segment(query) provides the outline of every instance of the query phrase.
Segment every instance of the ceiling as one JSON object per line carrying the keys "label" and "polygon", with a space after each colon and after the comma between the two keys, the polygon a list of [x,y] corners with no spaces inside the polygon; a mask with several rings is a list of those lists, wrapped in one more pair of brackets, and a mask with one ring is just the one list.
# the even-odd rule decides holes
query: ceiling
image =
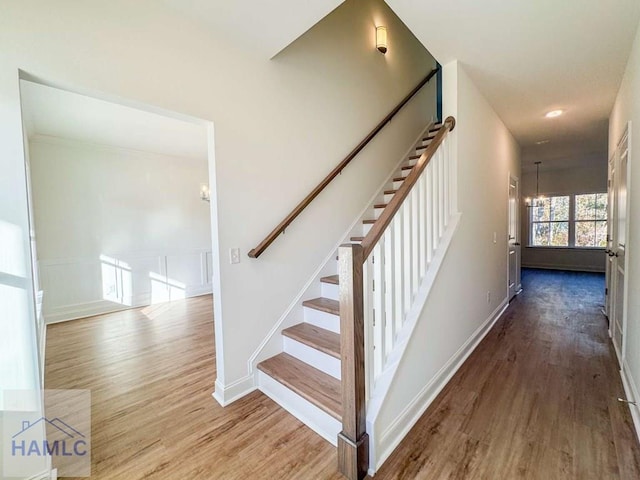
{"label": "ceiling", "polygon": [[[587,163],[607,162],[608,120],[624,71],[640,16],[640,0],[458,0],[454,2],[402,0],[386,0],[391,7],[442,65],[457,59],[511,131],[522,148],[524,170],[530,169],[534,161],[541,160],[545,168],[560,168]],[[545,112],[563,108],[567,113],[555,119],[544,118]],[[549,140],[544,145],[535,143]]]}
{"label": "ceiling", "polygon": [[342,3],[342,0],[271,0],[267,1],[245,0],[161,0],[174,10],[203,23],[213,30],[223,35],[236,45],[240,45],[267,58],[271,58],[303,34],[325,16]]}
{"label": "ceiling", "polygon": [[88,143],[113,146],[180,157],[200,161],[206,161],[208,157],[207,131],[205,126],[97,99],[23,80],[21,84],[21,94],[23,106],[23,114],[28,137],[32,139],[36,136],[49,136],[70,139]]}

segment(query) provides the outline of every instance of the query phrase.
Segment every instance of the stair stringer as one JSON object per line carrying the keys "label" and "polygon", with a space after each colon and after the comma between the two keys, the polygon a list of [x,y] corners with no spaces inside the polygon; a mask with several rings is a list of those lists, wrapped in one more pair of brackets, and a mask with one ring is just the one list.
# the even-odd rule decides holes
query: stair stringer
{"label": "stair stringer", "polygon": [[325,276],[336,274],[337,270],[336,256],[339,246],[345,243],[350,243],[350,238],[361,234],[363,220],[372,216],[373,207],[384,195],[384,191],[389,188],[402,165],[407,161],[408,157],[414,153],[417,146],[422,144],[422,140],[435,123],[432,121],[417,135],[415,140],[400,159],[376,192],[369,200],[366,205],[327,256],[305,284],[255,351],[248,360],[248,368],[249,376],[254,376],[254,385],[258,386],[257,371],[257,364],[283,351],[283,342],[281,336],[283,330],[301,322],[303,318],[303,308],[301,304],[304,299],[319,297],[321,292],[320,279]]}
{"label": "stair stringer", "polygon": [[[393,449],[385,448],[381,444],[381,439],[376,428],[376,420],[390,390],[406,349],[425,307],[428,299],[448,250],[452,242],[462,217],[462,213],[453,213],[448,220],[448,224],[440,240],[436,250],[413,301],[412,307],[409,311],[401,329],[397,334],[393,350],[388,357],[386,366],[372,386],[368,399],[367,408],[367,432],[369,436],[369,450],[370,466],[369,475],[373,475],[386,459]],[[389,443],[397,444],[401,439],[394,439]],[[414,424],[407,426],[407,430]]]}

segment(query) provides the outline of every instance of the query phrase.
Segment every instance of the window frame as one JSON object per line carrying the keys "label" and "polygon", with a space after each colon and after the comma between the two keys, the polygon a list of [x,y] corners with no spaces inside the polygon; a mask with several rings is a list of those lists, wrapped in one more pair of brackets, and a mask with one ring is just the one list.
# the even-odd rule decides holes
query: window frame
{"label": "window frame", "polygon": [[587,192],[563,193],[556,193],[542,194],[545,198],[562,197],[569,197],[569,220],[568,245],[564,246],[542,245],[534,245],[533,240],[533,235],[534,231],[533,226],[536,223],[565,223],[565,220],[559,221],[537,222],[533,222],[533,209],[526,205],[528,223],[527,248],[542,249],[565,249],[588,250],[595,250],[602,251],[606,250],[606,246],[601,247],[597,246],[576,246],[576,225],[578,222],[601,221],[606,221],[608,226],[609,219],[608,217],[609,209],[607,204],[607,217],[603,220],[598,219],[590,220],[576,220],[576,214],[575,210],[576,204],[576,196],[585,195],[595,195],[600,194],[607,195],[607,202],[610,200],[607,191],[585,191]]}
{"label": "window frame", "polygon": [[[533,218],[533,207],[529,207],[529,245],[537,248],[541,247],[546,248],[568,248],[570,244],[571,214],[571,195],[563,194],[559,195],[544,195],[545,200],[549,200],[551,205],[551,199],[556,198],[569,198],[568,213],[567,218],[562,220],[553,220],[535,221]],[[552,230],[551,228],[552,224],[567,224],[567,245],[534,245],[533,241],[534,237],[534,225],[541,224],[549,225],[549,233],[550,235]]]}

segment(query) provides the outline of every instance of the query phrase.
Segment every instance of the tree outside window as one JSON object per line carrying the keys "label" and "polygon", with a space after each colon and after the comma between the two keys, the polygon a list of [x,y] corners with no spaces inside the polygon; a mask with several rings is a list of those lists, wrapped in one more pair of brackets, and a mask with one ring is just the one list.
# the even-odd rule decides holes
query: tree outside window
{"label": "tree outside window", "polygon": [[530,246],[555,247],[606,248],[607,242],[607,207],[608,197],[607,193],[591,193],[548,197],[536,200],[535,206],[530,207]]}
{"label": "tree outside window", "polygon": [[538,200],[536,206],[531,208],[532,212],[531,233],[532,231],[532,245],[537,246],[569,246],[569,226],[570,196],[559,196],[557,197],[550,197]]}
{"label": "tree outside window", "polygon": [[575,195],[575,246],[580,247],[606,247],[607,241],[607,194],[603,193],[591,194]]}

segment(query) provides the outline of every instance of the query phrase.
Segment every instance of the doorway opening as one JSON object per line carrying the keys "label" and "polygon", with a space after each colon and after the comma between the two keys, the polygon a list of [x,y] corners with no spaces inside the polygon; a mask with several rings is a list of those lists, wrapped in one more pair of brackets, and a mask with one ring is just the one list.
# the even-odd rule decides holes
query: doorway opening
{"label": "doorway opening", "polygon": [[28,195],[33,275],[37,309],[37,331],[42,365],[44,358],[45,325],[203,295],[211,295],[215,264],[212,237],[217,235],[217,227],[212,229],[212,218],[209,165],[212,154],[212,125],[208,122],[152,108],[139,108],[54,87],[29,78],[22,78],[20,82]]}

